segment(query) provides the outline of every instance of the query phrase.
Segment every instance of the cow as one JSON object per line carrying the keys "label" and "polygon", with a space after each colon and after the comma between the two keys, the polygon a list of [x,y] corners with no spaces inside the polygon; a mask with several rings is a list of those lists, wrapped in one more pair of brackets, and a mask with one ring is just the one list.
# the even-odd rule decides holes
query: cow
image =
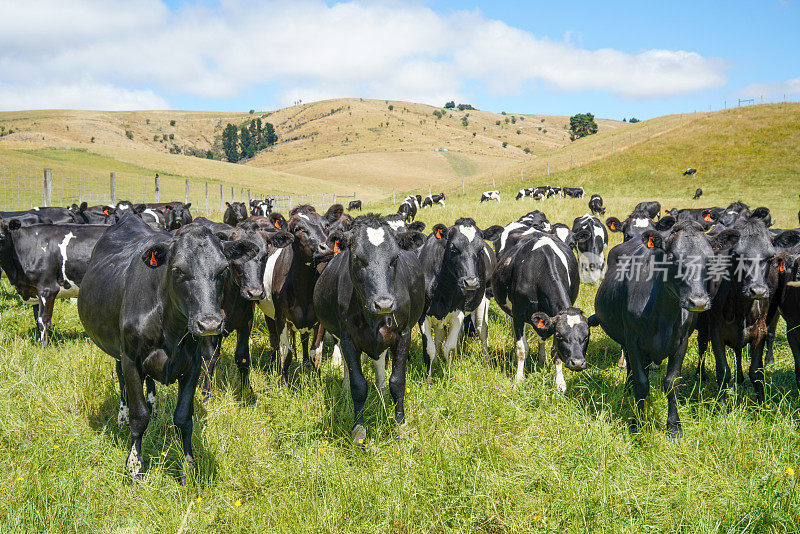
{"label": "cow", "polygon": [[572,198],[582,198],[584,194],[584,187],[573,188],[569,187],[564,187],[560,190],[562,190],[564,196]]}
{"label": "cow", "polygon": [[191,203],[179,204],[174,206],[168,205],[164,207],[164,225],[168,231],[176,230],[181,227],[187,225],[192,222],[193,218],[190,212]]}
{"label": "cow", "polygon": [[495,252],[498,258],[505,251],[507,247],[512,246],[521,238],[532,234],[551,233],[552,227],[545,214],[537,209],[522,216],[516,221],[505,226],[502,233],[494,241]]}
{"label": "cow", "polygon": [[561,223],[556,223],[552,225],[551,230],[552,234],[556,237],[569,248],[574,248],[575,238],[571,228],[565,224]]}
{"label": "cow", "polygon": [[606,219],[606,225],[610,231],[623,233],[623,241],[627,241],[651,229],[662,231],[668,230],[676,221],[674,217],[668,216],[661,218],[658,222],[654,222],[649,213],[642,211],[634,211],[622,223],[617,217],[610,217]]}
{"label": "cow", "polygon": [[608,235],[605,228],[598,218],[586,214],[574,219],[572,228],[573,246],[579,261],[579,272],[582,281],[588,283],[596,283],[603,279],[606,269],[605,255],[608,242]]}
{"label": "cow", "polygon": [[422,203],[420,207],[431,207],[435,204],[439,204],[446,208],[445,201],[445,193],[440,193],[438,194],[430,195],[425,198]]}
{"label": "cow", "polygon": [[548,193],[552,188],[548,186],[539,186],[534,189],[532,195],[534,200],[541,200],[547,197],[549,197]]}
{"label": "cow", "polygon": [[731,347],[735,355],[737,385],[741,385],[745,381],[741,361],[742,348],[749,345],[751,362],[748,374],[759,402],[764,402],[764,389],[763,352],[766,341],[767,325],[772,324],[777,308],[777,302],[771,302],[774,296],[781,293],[779,270],[784,258],[774,261],[781,249],[789,249],[800,244],[800,231],[788,230],[772,235],[761,217],[752,217],[738,222],[733,228],[740,236],[738,242],[724,255],[726,272],[721,278],[720,287],[706,316],[706,320],[698,328],[698,351],[700,355],[698,369],[702,369],[705,350],[710,340],[716,363],[716,372],[719,389],[718,404],[725,409],[727,396],[726,389],[730,375],[726,354],[726,347]]}
{"label": "cow", "polygon": [[[460,218],[449,228],[441,224],[436,224],[419,251],[419,259],[425,280],[425,310],[419,322],[422,339],[423,355],[427,369],[427,381],[432,380],[432,368],[438,353],[442,353],[449,370],[458,342],[465,317],[474,313],[473,322],[487,354],[488,314],[489,301],[485,294],[489,278],[496,264],[495,254],[483,239],[494,240],[504,228],[496,225],[481,231],[472,218]],[[446,327],[450,331],[444,340]]]}
{"label": "cow", "polygon": [[422,315],[425,301],[424,276],[415,250],[421,243],[423,235],[412,230],[397,234],[375,213],[356,218],[350,231],[331,234],[332,247],[338,251],[323,271],[314,289],[314,307],[323,327],[339,340],[348,371],[354,414],[352,441],[355,446],[363,448],[366,437],[363,414],[363,409],[367,394],[367,384],[361,369],[360,357],[363,352],[376,361],[386,349],[390,349],[393,357],[389,388],[395,404],[394,419],[401,429],[405,429],[404,399],[407,361],[412,329]]}
{"label": "cow", "polygon": [[528,197],[534,198],[534,193],[535,189],[533,188],[522,188],[524,189],[520,189],[515,198],[515,200],[520,200],[525,198]]}
{"label": "cow", "polygon": [[[328,244],[327,228],[329,224],[311,205],[301,205],[291,209],[287,230],[295,237],[290,247],[280,248],[268,257],[264,274],[265,298],[258,302],[259,308],[264,312],[273,353],[272,359],[279,355],[279,370],[281,374],[281,383],[288,384],[289,370],[295,349],[295,334],[300,333],[304,361],[308,360],[308,338],[310,333],[316,332],[318,323],[313,304],[313,290],[322,265],[332,257],[333,251]],[[317,358],[313,363],[318,374],[320,363]]]}
{"label": "cow", "polygon": [[[563,189],[565,188],[559,187],[549,187],[547,193],[547,198],[550,198],[556,196],[563,196]],[[581,192],[581,197],[583,196]],[[584,188],[579,188],[582,189]]]}
{"label": "cow", "polygon": [[71,223],[80,224],[84,222],[83,218],[79,218],[77,213],[68,208],[58,207],[35,207],[30,210],[20,211],[12,211],[0,212],[0,218],[5,220],[18,219],[21,224],[54,224]]}
{"label": "cow", "polygon": [[539,337],[538,356],[542,364],[546,362],[545,340],[555,335],[551,354],[556,366],[556,388],[561,393],[566,392],[567,387],[563,376],[562,363],[572,370],[578,371],[586,368],[585,356],[589,338],[589,327],[593,325],[584,315],[581,310],[573,306],[578,294],[580,283],[577,261],[567,246],[548,235],[532,235],[519,241],[500,256],[491,280],[492,293],[499,306],[512,319],[517,363],[515,382],[523,382],[525,361],[528,355],[527,326],[531,325]]}
{"label": "cow", "polygon": [[80,206],[73,204],[70,208],[76,215],[79,223],[86,224],[104,224],[109,225],[116,222],[116,211],[113,206],[105,205],[88,206],[88,202],[82,202]]}
{"label": "cow", "polygon": [[226,209],[223,216],[223,221],[224,223],[234,227],[241,222],[247,219],[248,215],[246,205],[242,202],[226,202]]}
{"label": "cow", "polygon": [[406,198],[397,210],[397,214],[401,216],[407,222],[413,222],[416,216],[418,210],[419,204],[415,196],[411,196]]}
{"label": "cow", "polygon": [[677,209],[673,208],[672,210],[668,210],[667,213],[675,218],[676,222],[691,221],[697,222],[699,224],[707,231],[717,223],[719,215],[710,209],[702,208],[693,208]]}
{"label": "cow", "polygon": [[693,168],[688,168],[683,172],[683,176],[688,176],[695,177],[697,172],[697,169]]}
{"label": "cow", "polygon": [[698,199],[702,196],[703,192],[704,191],[700,188],[697,188],[692,198],[692,200],[694,200]]}
{"label": "cow", "polygon": [[292,234],[272,228],[266,231],[255,221],[248,220],[241,223],[227,233],[217,236],[224,240],[239,241],[246,241],[253,244],[258,250],[257,254],[245,262],[232,265],[225,277],[221,307],[223,314],[223,325],[219,335],[204,338],[204,345],[202,351],[204,374],[201,390],[206,400],[210,400],[212,395],[212,382],[215,367],[220,354],[223,339],[235,331],[237,336],[234,361],[240,373],[242,392],[250,390],[249,381],[250,357],[249,340],[253,325],[255,303],[265,298],[263,281],[266,265],[269,255],[279,249],[290,245],[295,238]]}
{"label": "cow", "polygon": [[800,209],[798,212],[798,224],[800,224]]}
{"label": "cow", "polygon": [[272,213],[273,207],[273,203],[274,199],[268,198],[263,200],[255,199],[250,200],[250,212],[252,216],[268,216]]}
{"label": "cow", "polygon": [[644,201],[637,204],[634,208],[633,212],[646,212],[651,219],[656,220],[660,217],[661,208],[661,204],[656,201]]}
{"label": "cow", "polygon": [[347,210],[350,211],[357,210],[361,211],[362,207],[362,201],[360,200],[353,200],[348,203],[348,205]]}
{"label": "cow", "polygon": [[592,216],[604,215],[606,211],[603,205],[603,201],[602,197],[598,194],[593,194],[590,198],[588,205]]}
{"label": "cow", "polygon": [[[114,358],[120,387],[120,408],[118,422],[128,418],[132,443],[126,463],[126,473],[134,483],[139,481],[143,465],[142,439],[155,406],[155,380],[167,385],[178,380],[178,393],[173,420],[183,445],[184,461],[180,476],[181,483],[185,483],[185,476],[196,467],[191,441],[193,424],[194,397],[201,370],[200,342],[202,337],[220,334],[223,322],[221,307],[225,277],[230,266],[243,264],[258,252],[251,243],[236,241],[222,242],[202,225],[188,225],[176,237],[165,231],[152,229],[135,216],[125,214],[119,222],[109,227],[96,244],[78,298],[78,314],[87,334],[99,348]],[[143,393],[143,382],[147,383],[147,399]]]}
{"label": "cow", "polygon": [[[691,221],[674,224],[669,230],[661,231],[651,229],[613,248],[609,254],[607,275],[601,283],[595,298],[596,318],[608,336],[622,347],[627,369],[626,388],[632,388],[635,400],[636,414],[630,425],[631,431],[636,432],[650,387],[648,371],[652,364],[669,359],[663,385],[668,401],[667,430],[672,437],[682,436],[682,428],[677,410],[677,386],[690,335],[694,329],[699,313],[710,309],[713,295],[712,284],[707,275],[716,258],[715,250],[722,250],[735,245],[739,237],[738,231],[729,230],[711,238],[704,233],[701,225]],[[689,265],[695,265],[693,269],[680,269]]]}
{"label": "cow", "polygon": [[780,312],[786,322],[786,337],[793,354],[796,385],[800,390],[800,245],[796,245],[789,250],[790,254],[783,260],[783,264],[778,263],[778,273],[782,278],[781,282],[782,292],[776,296]]}
{"label": "cow", "polygon": [[479,202],[482,203],[491,200],[495,200],[500,203],[500,196],[499,191],[495,190],[493,191],[484,191]]}
{"label": "cow", "polygon": [[25,303],[32,304],[41,347],[45,348],[49,344],[51,323],[55,299],[77,298],[93,248],[108,226],[69,223],[59,224],[37,224],[24,226],[15,218],[7,222],[0,219],[0,267]]}

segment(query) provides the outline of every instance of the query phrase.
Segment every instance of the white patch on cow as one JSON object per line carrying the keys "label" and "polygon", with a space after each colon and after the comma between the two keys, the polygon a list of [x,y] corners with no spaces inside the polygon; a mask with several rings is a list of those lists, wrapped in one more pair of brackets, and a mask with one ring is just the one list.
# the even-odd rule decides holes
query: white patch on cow
{"label": "white patch on cow", "polygon": [[392,230],[396,231],[400,228],[404,227],[405,226],[405,222],[400,220],[395,220],[397,221],[387,221],[387,223],[392,229]]}
{"label": "white patch on cow", "polygon": [[505,248],[506,241],[510,233],[516,229],[525,228],[525,225],[517,222],[509,224],[505,227],[500,239],[500,252]]}
{"label": "white patch on cow", "polygon": [[381,245],[385,240],[385,230],[382,228],[375,228],[377,229],[370,228],[366,229],[368,239],[371,244],[377,247]]}
{"label": "white patch on cow", "polygon": [[310,218],[304,214],[302,213],[298,213],[298,215],[299,217],[304,219],[308,221],[310,221]]}
{"label": "white patch on cow", "polygon": [[66,270],[67,254],[67,248],[70,240],[76,237],[72,232],[69,232],[58,246],[61,253],[62,259],[62,273],[63,279],[73,287],[77,286],[76,283],[68,279]]}
{"label": "white patch on cow", "polygon": [[125,210],[129,209],[129,206],[127,205],[120,205],[116,208],[120,210]]}
{"label": "white patch on cow", "polygon": [[556,387],[559,393],[563,394],[566,393],[567,387],[563,374],[563,366],[560,359],[555,361],[555,368],[556,374],[555,379]]}
{"label": "white patch on cow", "polygon": [[155,393],[151,391],[147,393],[146,401],[150,408],[151,412],[151,417],[155,417],[156,413],[156,408],[157,398]]}
{"label": "white patch on cow", "polygon": [[41,246],[43,247],[40,247],[43,252],[47,252],[47,248],[45,246]]}
{"label": "white patch on cow", "polygon": [[125,424],[129,424],[129,410],[123,401],[120,401],[118,413],[117,418],[117,425],[122,426]]}
{"label": "white patch on cow", "polygon": [[633,226],[637,228],[644,228],[648,226],[649,226],[649,220],[647,219],[642,218],[638,218],[633,220]]}
{"label": "white patch on cow", "polygon": [[602,228],[597,226],[593,225],[593,232],[595,236],[596,237],[602,239],[605,243],[605,236]]}
{"label": "white patch on cow", "polygon": [[153,218],[154,222],[158,223],[160,219],[158,213],[153,210],[148,208],[149,209],[145,209],[142,213],[142,215],[147,215]]}
{"label": "white patch on cow", "polygon": [[549,222],[543,222],[542,225],[543,230],[548,232],[551,230],[551,226]]}
{"label": "white patch on cow", "polygon": [[566,318],[567,325],[571,328],[577,325],[581,322],[581,318],[580,315],[572,314],[568,314]]}
{"label": "white patch on cow", "polygon": [[566,243],[569,233],[569,229],[562,227],[558,227],[555,231],[556,235],[562,242]]}
{"label": "white patch on cow", "polygon": [[278,259],[284,249],[279,247],[273,254],[269,256],[266,264],[263,282],[266,297],[258,302],[259,308],[269,317],[273,319],[275,318],[275,310],[272,293],[275,266]]}
{"label": "white patch on cow", "polygon": [[331,367],[342,367],[342,355],[340,345],[337,341],[334,347],[331,358]]}
{"label": "white patch on cow", "polygon": [[476,235],[476,228],[471,226],[467,226],[459,225],[459,229],[460,233],[466,237],[470,242],[473,241]]}
{"label": "white patch on cow", "polygon": [[134,477],[138,476],[140,471],[142,467],[142,463],[136,454],[134,449],[132,448],[130,453],[128,457],[126,465],[130,476]]}
{"label": "white patch on cow", "polygon": [[522,336],[515,342],[515,351],[517,359],[517,370],[514,382],[519,383],[524,380],[524,366],[525,360],[528,354],[528,344],[526,336],[527,324],[523,329]]}
{"label": "white patch on cow", "polygon": [[562,263],[565,269],[567,278],[567,285],[571,284],[570,278],[569,269],[566,256],[560,248],[556,244],[550,237],[543,236],[533,245],[532,251],[534,251],[545,246],[550,247],[554,253],[558,256]]}
{"label": "white patch on cow", "polygon": [[33,208],[34,211],[38,211],[41,209],[38,207],[39,206]]}

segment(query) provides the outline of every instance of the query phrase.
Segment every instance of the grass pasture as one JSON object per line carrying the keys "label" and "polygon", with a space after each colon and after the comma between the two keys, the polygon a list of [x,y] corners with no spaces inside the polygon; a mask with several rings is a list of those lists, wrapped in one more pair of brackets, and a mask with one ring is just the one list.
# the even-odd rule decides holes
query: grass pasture
{"label": "grass pasture", "polygon": [[[593,329],[587,357],[589,368],[581,373],[564,372],[569,389],[563,397],[555,392],[553,366],[530,367],[521,386],[513,385],[513,342],[509,325],[494,303],[490,311],[490,360],[486,363],[475,339],[467,340],[449,375],[437,366],[433,385],[426,386],[418,331],[413,333],[406,410],[411,432],[401,439],[396,433],[390,397],[371,388],[366,408],[367,440],[365,451],[351,448],[352,403],[341,387],[342,370],[331,367],[327,348],[320,382],[312,380],[310,369],[297,365],[289,387],[281,387],[267,368],[268,336],[260,317],[252,341],[254,397],[241,398],[231,339],[226,341],[217,371],[215,401],[196,400],[194,444],[200,469],[186,488],[176,483],[182,455],[171,419],[177,388],[158,386],[158,414],[144,435],[144,482],[135,488],[122,482],[129,432],[116,426],[118,395],[113,362],[84,336],[75,306],[63,301],[56,304],[51,347],[38,348],[33,317],[4,280],[0,291],[0,530],[4,532],[57,531],[155,531],[274,532],[571,532],[600,531],[783,532],[800,530],[800,404],[783,320],[775,341],[776,365],[766,370],[766,403],[758,406],[750,383],[731,391],[727,413],[714,411],[717,388],[709,362],[710,381],[694,380],[697,349],[693,335],[685,362],[678,404],[685,436],[677,442],[665,437],[666,399],[660,388],[664,371],[651,374],[651,390],[641,431],[633,436],[626,429],[633,405],[623,392],[624,372],[615,366],[621,351],[599,328]],[[585,212],[589,194],[601,192],[610,215],[625,216],[640,199],[657,199],[666,207],[725,205],[738,199],[772,208],[780,227],[794,227],[800,171],[795,152],[800,133],[796,107],[757,106],[744,117],[719,114],[579,169],[530,179],[523,185],[585,185],[588,194],[583,200],[513,201],[519,182],[500,186],[503,202],[477,204],[477,184],[464,196],[448,195],[447,206],[423,210],[418,217],[429,225],[471,215],[481,227],[508,222],[533,209],[543,209],[552,221],[570,223]],[[591,314],[596,287],[584,284],[576,305]],[[679,177],[689,164],[700,169],[696,182]],[[699,202],[689,200],[698,184],[707,192]],[[385,202],[374,207],[386,212],[393,208]]]}

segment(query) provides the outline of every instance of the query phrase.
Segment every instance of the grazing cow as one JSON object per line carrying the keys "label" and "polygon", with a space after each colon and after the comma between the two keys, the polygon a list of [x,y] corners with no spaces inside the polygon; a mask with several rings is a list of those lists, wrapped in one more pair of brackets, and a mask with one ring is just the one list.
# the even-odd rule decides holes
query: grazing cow
{"label": "grazing cow", "polygon": [[582,187],[575,188],[567,187],[562,187],[563,196],[573,198],[582,198],[584,194],[584,188]]}
{"label": "grazing cow", "polygon": [[604,215],[606,211],[603,205],[603,201],[602,197],[598,194],[593,194],[590,198],[588,206],[592,215],[596,216],[600,215]]}
{"label": "grazing cow", "polygon": [[588,344],[590,323],[581,310],[573,307],[578,294],[580,284],[577,261],[569,248],[558,240],[546,235],[532,235],[521,240],[499,257],[497,266],[491,278],[492,293],[500,308],[512,318],[517,360],[516,383],[524,380],[524,366],[529,351],[526,334],[527,325],[532,326],[539,336],[538,358],[542,363],[546,362],[545,340],[555,334],[552,353],[556,368],[556,388],[562,394],[567,390],[562,369],[562,362],[569,369],[577,371],[586,368],[585,354]]}
{"label": "grazing cow", "polygon": [[252,216],[259,216],[266,217],[270,215],[273,211],[273,207],[274,199],[269,198],[262,200],[257,200],[255,199],[250,201],[250,205],[251,207],[250,211]]}
{"label": "grazing cow", "polygon": [[718,400],[721,407],[725,407],[727,395],[725,390],[730,376],[725,347],[731,347],[735,355],[737,385],[744,383],[741,361],[742,349],[749,344],[751,361],[749,376],[760,402],[764,402],[764,391],[763,352],[766,340],[767,326],[772,323],[778,302],[772,303],[772,296],[781,293],[779,267],[784,260],[773,261],[781,249],[789,249],[800,244],[800,231],[788,230],[772,235],[760,217],[751,217],[737,223],[733,228],[741,237],[724,257],[726,271],[705,322],[698,326],[698,350],[700,354],[699,369],[703,366],[703,357],[710,339],[716,362],[717,381],[720,389]]}
{"label": "grazing cow", "polygon": [[226,209],[223,216],[223,221],[224,223],[234,227],[248,218],[247,208],[243,202],[226,202]]}
{"label": "grazing cow", "polygon": [[[629,240],[610,250],[608,272],[600,286],[595,299],[596,315],[604,331],[622,347],[627,369],[626,387],[632,388],[636,403],[637,416],[631,422],[631,431],[637,431],[637,419],[642,413],[650,389],[648,372],[651,366],[669,358],[663,386],[668,399],[667,428],[671,436],[678,437],[683,433],[677,410],[677,386],[690,335],[694,329],[699,313],[710,309],[712,295],[709,290],[712,284],[707,275],[716,258],[715,251],[734,246],[739,237],[738,231],[729,230],[710,239],[698,223],[687,221],[673,225],[668,231],[647,230],[637,238]],[[681,268],[694,264],[692,269]]]}
{"label": "grazing cow", "polygon": [[[270,338],[270,345],[273,349],[273,362],[278,354],[282,383],[288,383],[288,374],[295,348],[295,334],[300,333],[304,361],[308,360],[308,335],[316,330],[318,321],[313,307],[313,289],[323,263],[329,261],[334,252],[327,243],[328,236],[326,229],[330,223],[310,205],[300,205],[291,210],[287,230],[295,236],[292,246],[278,249],[268,257],[264,275],[265,298],[259,301],[258,306],[264,312]],[[320,361],[314,361],[318,373]]]}
{"label": "grazing cow", "polygon": [[[474,313],[473,320],[485,351],[487,351],[488,315],[489,300],[485,295],[488,279],[496,263],[494,253],[483,239],[493,240],[503,231],[503,227],[494,226],[482,231],[471,218],[460,218],[449,228],[440,224],[435,225],[419,252],[419,259],[425,279],[425,310],[419,324],[422,335],[423,355],[426,364],[428,382],[432,377],[432,368],[438,352],[442,352],[449,371],[453,355],[456,349],[465,317]],[[450,330],[445,342],[445,328]]]}
{"label": "grazing cow", "polygon": [[431,207],[435,204],[439,204],[445,207],[445,193],[440,193],[438,194],[430,195],[425,198],[422,203],[421,207],[426,207],[431,206]]}
{"label": "grazing cow", "polygon": [[683,172],[683,176],[690,176],[695,177],[697,172],[697,169],[691,168],[687,168],[686,171]]}
{"label": "grazing cow", "polygon": [[694,200],[698,199],[702,196],[703,192],[704,191],[700,188],[697,188],[692,198]]}
{"label": "grazing cow", "polygon": [[528,197],[534,198],[534,193],[535,189],[533,188],[524,188],[519,190],[518,194],[516,195],[515,200],[520,200],[525,198]]}
{"label": "grazing cow", "polygon": [[43,348],[48,345],[54,304],[56,299],[77,297],[95,244],[108,227],[104,225],[72,224],[37,224],[24,226],[15,218],[7,222],[0,219],[0,267],[25,303],[32,304],[40,342]]}
{"label": "grazing cow", "polygon": [[661,218],[658,222],[654,222],[649,213],[642,211],[633,211],[625,221],[621,222],[615,217],[609,217],[606,221],[606,225],[610,231],[623,233],[623,241],[628,241],[634,237],[638,236],[648,230],[654,229],[658,231],[664,231],[669,229],[676,221],[674,217],[668,216]]}
{"label": "grazing cow", "polygon": [[599,219],[587,214],[574,219],[572,230],[574,246],[579,262],[579,272],[582,281],[588,283],[596,283],[603,279],[606,269],[605,254],[608,243],[608,235],[605,228]]}
{"label": "grazing cow", "polygon": [[500,203],[500,196],[499,191],[495,190],[493,191],[484,191],[479,202],[482,203],[491,200],[495,200]]}
{"label": "grazing cow", "polygon": [[234,353],[234,361],[240,373],[242,393],[250,389],[249,382],[250,357],[249,340],[253,324],[255,303],[265,298],[263,280],[267,261],[270,254],[276,250],[290,245],[294,239],[294,235],[272,228],[266,231],[255,221],[248,220],[231,229],[223,224],[219,224],[228,228],[229,232],[218,237],[233,241],[248,241],[258,250],[257,254],[246,262],[232,265],[225,278],[221,308],[223,313],[223,324],[221,333],[216,336],[204,338],[203,355],[204,374],[202,390],[205,400],[210,400],[212,393],[212,383],[215,366],[221,352],[223,338],[235,331],[237,335],[236,347]]}
{"label": "grazing cow", "polygon": [[539,186],[534,189],[532,195],[535,200],[540,200],[548,197],[548,192],[552,189],[548,186]]}
{"label": "grazing cow", "polygon": [[563,196],[563,188],[561,187],[549,187],[547,193],[547,198],[549,198],[555,196]]}
{"label": "grazing cow", "polygon": [[633,212],[642,212],[647,213],[650,218],[654,220],[658,219],[660,216],[661,208],[661,204],[656,201],[643,201],[636,205]]}
{"label": "grazing cow", "polygon": [[314,307],[323,327],[339,340],[349,374],[350,390],[354,409],[353,444],[363,447],[366,436],[363,414],[363,409],[367,394],[367,384],[361,369],[360,357],[363,352],[376,361],[386,349],[390,349],[393,357],[389,388],[395,403],[394,421],[405,429],[404,401],[407,359],[412,329],[422,315],[425,300],[424,277],[415,249],[420,245],[423,237],[420,233],[411,230],[397,235],[378,215],[370,214],[356,218],[350,231],[330,236],[334,249],[338,251],[321,274],[314,290]]}
{"label": "grazing cow", "polygon": [[362,201],[360,200],[353,200],[348,203],[347,211],[357,210],[361,211],[362,207]]}
{"label": "grazing cow", "polygon": [[[85,331],[98,347],[115,359],[120,388],[120,420],[128,415],[132,444],[126,463],[126,473],[134,482],[138,482],[143,465],[142,438],[154,408],[155,396],[154,379],[166,385],[178,380],[178,395],[173,420],[183,444],[184,464],[180,475],[181,483],[185,482],[185,474],[196,467],[191,440],[195,390],[201,373],[200,338],[219,334],[223,321],[221,306],[225,276],[230,266],[243,264],[258,252],[251,243],[236,241],[223,243],[202,225],[189,225],[177,236],[150,228],[138,218],[125,214],[120,222],[108,228],[96,245],[78,297],[78,312]],[[143,384],[147,381],[147,400],[143,394]]]}

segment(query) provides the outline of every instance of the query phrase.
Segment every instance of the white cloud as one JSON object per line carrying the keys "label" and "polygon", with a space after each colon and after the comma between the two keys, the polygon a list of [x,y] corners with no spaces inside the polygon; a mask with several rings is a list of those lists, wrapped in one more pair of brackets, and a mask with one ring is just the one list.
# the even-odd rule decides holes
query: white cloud
{"label": "white cloud", "polygon": [[0,110],[48,109],[82,109],[116,111],[150,109],[169,109],[169,104],[150,90],[131,90],[107,84],[99,84],[88,82],[80,82],[72,84],[56,84],[25,86],[0,83]]}
{"label": "white cloud", "polygon": [[800,76],[783,82],[766,83],[752,84],[739,91],[736,92],[736,96],[743,97],[757,98],[762,96],[767,97],[781,97],[784,95],[800,95]]}
{"label": "white cloud", "polygon": [[[109,88],[130,88],[129,94],[120,94],[121,106],[134,105],[137,100],[149,107],[157,93],[228,99],[260,86],[273,86],[282,103],[321,96],[360,96],[436,103],[468,92],[467,88],[475,81],[497,94],[520,94],[542,84],[562,91],[601,90],[632,99],[672,96],[724,85],[726,63],[688,51],[647,50],[634,54],[612,49],[588,50],[570,43],[570,31],[562,42],[542,38],[474,12],[438,13],[423,5],[388,2],[346,2],[329,6],[318,0],[264,3],[241,0],[223,0],[219,6],[185,5],[173,13],[159,0],[93,0],[21,2],[0,0],[0,84],[33,93],[15,99],[36,104],[32,97],[43,84],[60,87],[63,94],[86,79],[101,81],[107,97],[114,98]],[[71,100],[79,107],[98,107],[97,100],[90,92]],[[53,107],[44,92],[37,107]]]}

